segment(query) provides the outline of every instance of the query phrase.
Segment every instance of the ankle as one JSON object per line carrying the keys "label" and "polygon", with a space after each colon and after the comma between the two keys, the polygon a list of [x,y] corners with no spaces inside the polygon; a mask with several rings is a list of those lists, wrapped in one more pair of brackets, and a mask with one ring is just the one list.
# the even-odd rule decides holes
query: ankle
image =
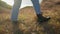
{"label": "ankle", "polygon": [[41,17],[43,15],[41,14],[37,14],[37,17]]}

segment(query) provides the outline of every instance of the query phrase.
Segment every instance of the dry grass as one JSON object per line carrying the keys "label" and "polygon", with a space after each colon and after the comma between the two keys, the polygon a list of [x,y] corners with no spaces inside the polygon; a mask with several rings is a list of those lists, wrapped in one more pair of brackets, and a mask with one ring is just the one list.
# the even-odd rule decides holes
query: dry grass
{"label": "dry grass", "polygon": [[[56,5],[56,2],[55,4],[56,0],[52,5],[52,3],[47,5],[46,6],[46,2],[45,2],[41,5],[42,7],[41,6],[43,15],[43,16],[47,17],[45,16],[50,16],[51,18],[49,21],[41,24],[38,24],[36,14],[34,11],[33,7],[27,7],[23,8],[20,10],[18,19],[19,21],[19,28],[22,33],[23,31],[23,34],[60,34],[60,5]],[[0,34],[12,34],[12,24],[10,20],[10,13],[2,12],[4,13],[0,13]],[[53,1],[52,0],[52,2],[53,2]]]}

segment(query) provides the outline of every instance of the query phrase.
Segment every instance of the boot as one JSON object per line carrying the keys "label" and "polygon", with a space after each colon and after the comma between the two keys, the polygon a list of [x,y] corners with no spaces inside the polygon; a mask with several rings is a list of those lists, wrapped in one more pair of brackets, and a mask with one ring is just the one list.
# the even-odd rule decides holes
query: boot
{"label": "boot", "polygon": [[51,19],[49,18],[51,17],[43,17],[42,14],[37,14],[38,19],[36,20],[39,22],[46,22]]}

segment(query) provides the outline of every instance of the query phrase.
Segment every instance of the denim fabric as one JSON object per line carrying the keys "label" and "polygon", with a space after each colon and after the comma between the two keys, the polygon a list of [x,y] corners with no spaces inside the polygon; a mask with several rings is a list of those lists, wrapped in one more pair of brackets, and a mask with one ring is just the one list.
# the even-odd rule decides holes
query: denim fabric
{"label": "denim fabric", "polygon": [[[17,21],[18,17],[19,9],[21,5],[22,0],[14,0],[14,4],[12,10],[11,14],[12,12],[11,17],[12,22],[13,21]],[[33,6],[36,12],[36,14],[41,14],[40,3],[39,5],[39,0],[31,0],[33,4]]]}
{"label": "denim fabric", "polygon": [[12,10],[11,14],[12,12],[11,17],[12,22],[13,21],[17,21],[18,17],[19,9],[21,5],[22,0],[14,0],[14,4]]}
{"label": "denim fabric", "polygon": [[33,6],[35,10],[36,14],[41,14],[41,10],[39,2],[39,0],[31,0],[33,4]]}

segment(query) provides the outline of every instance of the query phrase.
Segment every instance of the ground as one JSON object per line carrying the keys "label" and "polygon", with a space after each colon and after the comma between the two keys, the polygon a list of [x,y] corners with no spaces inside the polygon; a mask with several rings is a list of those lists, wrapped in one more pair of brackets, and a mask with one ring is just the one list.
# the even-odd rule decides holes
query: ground
{"label": "ground", "polygon": [[[60,34],[60,1],[59,3],[60,0],[44,0],[41,5],[41,8],[43,16],[48,17],[46,16],[50,16],[52,18],[47,22],[45,22],[41,24],[38,24],[37,19],[37,17],[35,11],[33,7],[28,7],[30,6],[20,9],[20,11],[18,16],[18,20],[19,26],[18,24],[19,28],[19,29],[21,33],[19,34]],[[12,26],[13,26],[11,20],[10,21],[11,14],[11,10],[12,9],[8,10],[5,8],[0,7],[2,8],[0,11],[0,34],[12,34],[13,33],[12,29],[13,31]],[[3,11],[3,9],[4,9],[4,10]],[[2,11],[2,12],[1,13],[1,11]],[[16,25],[15,24],[15,26],[16,26]]]}

